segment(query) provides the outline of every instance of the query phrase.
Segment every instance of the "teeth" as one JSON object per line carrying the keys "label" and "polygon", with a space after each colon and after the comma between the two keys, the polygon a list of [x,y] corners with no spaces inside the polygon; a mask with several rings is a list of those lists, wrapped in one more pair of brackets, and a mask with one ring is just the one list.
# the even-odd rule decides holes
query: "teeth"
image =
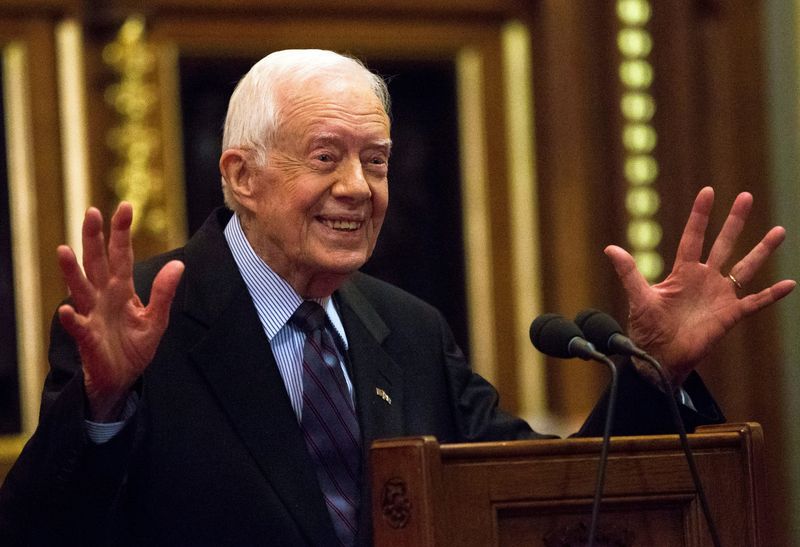
{"label": "teeth", "polygon": [[332,220],[324,219],[322,222],[327,226],[333,229],[339,230],[350,231],[355,231],[360,227],[362,223],[358,221],[340,220]]}

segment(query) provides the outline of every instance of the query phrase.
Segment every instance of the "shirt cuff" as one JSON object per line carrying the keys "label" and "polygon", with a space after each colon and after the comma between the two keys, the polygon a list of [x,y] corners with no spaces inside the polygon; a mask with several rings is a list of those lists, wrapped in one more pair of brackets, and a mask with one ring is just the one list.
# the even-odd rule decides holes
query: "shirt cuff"
{"label": "shirt cuff", "polygon": [[120,420],[115,422],[96,422],[89,420],[84,421],[86,432],[90,440],[96,444],[103,444],[114,438],[125,426],[137,410],[139,397],[134,390],[127,398]]}
{"label": "shirt cuff", "polygon": [[691,398],[688,393],[685,389],[681,387],[678,391],[678,401],[683,405],[687,407],[696,412],[698,412]]}

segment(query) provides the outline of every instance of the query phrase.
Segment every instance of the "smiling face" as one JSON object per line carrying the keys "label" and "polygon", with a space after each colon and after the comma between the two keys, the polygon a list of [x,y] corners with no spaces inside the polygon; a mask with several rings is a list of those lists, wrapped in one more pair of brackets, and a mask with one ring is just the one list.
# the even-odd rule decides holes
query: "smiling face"
{"label": "smiling face", "polygon": [[257,253],[304,298],[327,296],[371,257],[388,205],[388,163],[390,148],[390,123],[381,103],[362,73],[343,74],[339,71],[314,77],[300,85],[286,84],[278,89],[279,124],[275,140],[269,150],[266,167],[254,167],[251,160],[243,170],[247,185],[233,184],[239,201],[246,211],[242,218],[245,233]]}

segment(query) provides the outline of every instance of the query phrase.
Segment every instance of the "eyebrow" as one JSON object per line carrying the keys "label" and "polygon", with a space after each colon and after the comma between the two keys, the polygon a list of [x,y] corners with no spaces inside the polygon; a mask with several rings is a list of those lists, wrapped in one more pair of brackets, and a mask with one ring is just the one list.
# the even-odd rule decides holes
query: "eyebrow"
{"label": "eyebrow", "polygon": [[393,144],[391,139],[379,139],[373,143],[375,147],[380,147],[388,149],[386,150],[391,150]]}
{"label": "eyebrow", "polygon": [[[310,138],[308,142],[309,147],[329,144],[334,145],[344,140],[341,136],[333,133],[320,133]],[[391,151],[392,145],[392,141],[389,137],[388,139],[378,139],[366,142],[369,148],[380,148],[385,149],[387,153]]]}
{"label": "eyebrow", "polygon": [[385,150],[386,154],[390,155],[392,147],[392,139],[380,139],[375,141],[370,144],[370,148],[379,148]]}

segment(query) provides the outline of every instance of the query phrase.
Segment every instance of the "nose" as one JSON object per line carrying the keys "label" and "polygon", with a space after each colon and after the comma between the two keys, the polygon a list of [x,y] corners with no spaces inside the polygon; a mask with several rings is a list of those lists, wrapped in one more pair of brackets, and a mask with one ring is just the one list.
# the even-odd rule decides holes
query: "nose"
{"label": "nose", "polygon": [[332,193],[334,197],[356,201],[368,200],[372,196],[372,192],[366,177],[364,171],[360,158],[356,157],[342,164],[340,173],[332,188]]}

